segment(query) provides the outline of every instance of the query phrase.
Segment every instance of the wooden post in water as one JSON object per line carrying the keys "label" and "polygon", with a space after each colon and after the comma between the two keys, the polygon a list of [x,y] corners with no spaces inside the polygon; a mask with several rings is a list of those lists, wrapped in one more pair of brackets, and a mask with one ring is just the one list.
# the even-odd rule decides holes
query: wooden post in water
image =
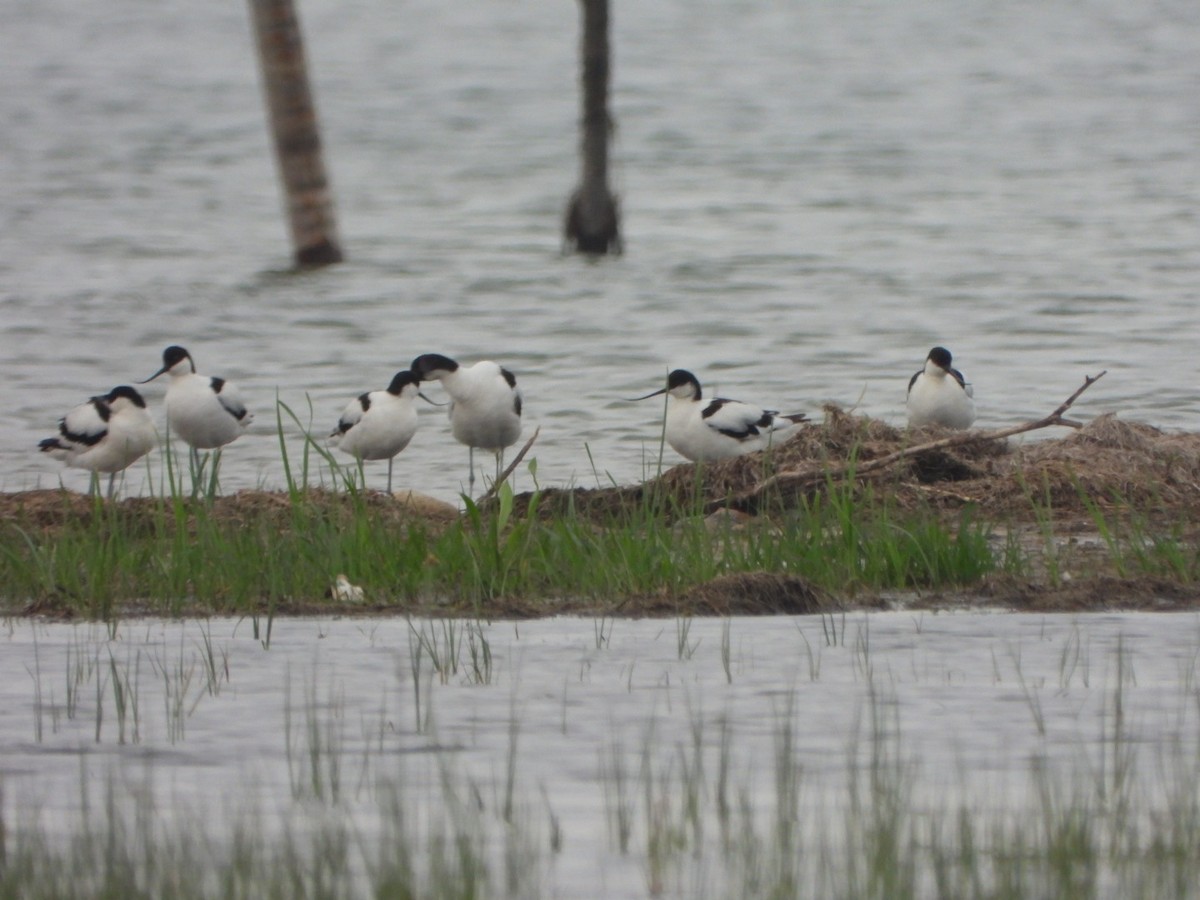
{"label": "wooden post in water", "polygon": [[564,223],[564,239],[578,251],[589,254],[620,253],[622,248],[619,232],[618,203],[608,186],[608,147],[613,123],[607,108],[610,64],[608,0],[580,0],[583,14],[583,31],[581,43],[582,68],[581,181],[569,200]]}
{"label": "wooden post in water", "polygon": [[250,0],[268,109],[280,175],[284,190],[296,264],[300,267],[318,267],[342,261],[331,197],[322,157],[318,125],[308,79],[300,27],[293,0]]}

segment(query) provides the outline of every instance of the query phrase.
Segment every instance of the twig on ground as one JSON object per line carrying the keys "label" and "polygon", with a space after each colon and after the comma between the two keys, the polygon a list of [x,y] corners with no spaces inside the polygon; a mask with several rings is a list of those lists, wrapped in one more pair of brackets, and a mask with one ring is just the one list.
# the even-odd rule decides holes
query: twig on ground
{"label": "twig on ground", "polygon": [[724,507],[739,509],[750,507],[769,490],[784,488],[793,489],[820,482],[861,476],[890,466],[902,460],[934,450],[987,441],[994,441],[1056,425],[1079,428],[1081,423],[1064,418],[1065,414],[1084,391],[1107,373],[1105,369],[1095,376],[1086,376],[1083,384],[1050,414],[1040,419],[998,430],[966,432],[908,447],[878,458],[859,463],[851,463],[829,469],[823,467],[787,470],[777,473],[752,487],[728,498],[710,501],[706,508],[708,513]]}
{"label": "twig on ground", "polygon": [[943,497],[955,500],[962,503],[967,503],[978,502],[979,498],[970,496],[962,493],[926,484],[919,484],[915,486],[918,491],[933,496]]}

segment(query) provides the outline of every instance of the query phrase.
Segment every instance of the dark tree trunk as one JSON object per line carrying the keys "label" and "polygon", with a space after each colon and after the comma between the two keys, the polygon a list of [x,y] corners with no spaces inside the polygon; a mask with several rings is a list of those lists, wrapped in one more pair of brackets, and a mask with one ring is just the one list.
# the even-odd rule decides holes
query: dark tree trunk
{"label": "dark tree trunk", "polygon": [[285,194],[295,260],[299,267],[317,267],[340,262],[342,258],[331,197],[322,157],[320,136],[308,79],[300,27],[292,0],[250,0],[270,120],[280,175]]}
{"label": "dark tree trunk", "polygon": [[608,147],[613,123],[607,108],[610,66],[608,0],[580,0],[583,14],[582,61],[581,182],[569,200],[564,225],[565,240],[578,251],[590,254],[618,253],[622,250],[619,232],[618,203],[608,186]]}

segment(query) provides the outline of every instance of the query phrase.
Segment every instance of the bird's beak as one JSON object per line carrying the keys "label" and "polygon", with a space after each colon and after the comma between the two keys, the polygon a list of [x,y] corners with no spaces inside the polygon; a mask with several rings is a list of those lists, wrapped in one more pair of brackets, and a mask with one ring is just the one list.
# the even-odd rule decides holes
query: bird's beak
{"label": "bird's beak", "polygon": [[142,381],[135,382],[138,384],[145,384],[155,379],[161,375],[168,371],[168,367],[164,366],[148,378]]}
{"label": "bird's beak", "polygon": [[650,393],[641,397],[635,398],[625,398],[627,402],[635,402],[643,400],[666,393],[667,389],[663,388]]}
{"label": "bird's beak", "polygon": [[424,400],[431,405],[438,406],[443,406],[447,405],[447,403],[434,401],[428,397],[422,392],[419,391],[418,394],[419,397]]}

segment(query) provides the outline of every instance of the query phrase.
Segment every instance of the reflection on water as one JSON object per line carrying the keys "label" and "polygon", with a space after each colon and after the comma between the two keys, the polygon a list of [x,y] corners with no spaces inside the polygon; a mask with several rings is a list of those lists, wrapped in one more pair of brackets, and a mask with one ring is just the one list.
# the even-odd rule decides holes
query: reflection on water
{"label": "reflection on water", "polygon": [[[596,263],[559,255],[559,217],[576,177],[576,7],[548,0],[519,5],[311,1],[302,9],[348,264],[303,276],[282,272],[289,257],[244,9],[120,0],[100,8],[3,0],[0,184],[0,365],[8,390],[7,427],[0,432],[0,489],[56,485],[61,471],[31,449],[80,398],[149,374],[167,343],[187,345],[202,368],[237,380],[257,415],[255,430],[225,454],[225,489],[282,483],[273,402],[313,411],[313,430],[327,432],[350,396],[377,387],[421,351],[504,361],[522,381],[543,484],[639,479],[657,451],[656,410],[619,401],[657,386],[667,368],[685,366],[722,393],[778,408],[814,410],[827,399],[901,422],[905,381],[934,343],[945,343],[975,383],[982,427],[1044,414],[1100,368],[1111,373],[1081,403],[1080,416],[1112,410],[1168,427],[1195,427],[1194,347],[1200,193],[1196,155],[1199,14],[1184,0],[1135,7],[1106,0],[1080,8],[1037,5],[785,4],[630,4],[614,11],[617,188],[623,197],[626,256]],[[467,453],[451,443],[439,410],[424,410],[422,429],[396,466],[399,481],[444,497],[457,493]],[[64,473],[67,485],[86,485],[85,474]]]}

